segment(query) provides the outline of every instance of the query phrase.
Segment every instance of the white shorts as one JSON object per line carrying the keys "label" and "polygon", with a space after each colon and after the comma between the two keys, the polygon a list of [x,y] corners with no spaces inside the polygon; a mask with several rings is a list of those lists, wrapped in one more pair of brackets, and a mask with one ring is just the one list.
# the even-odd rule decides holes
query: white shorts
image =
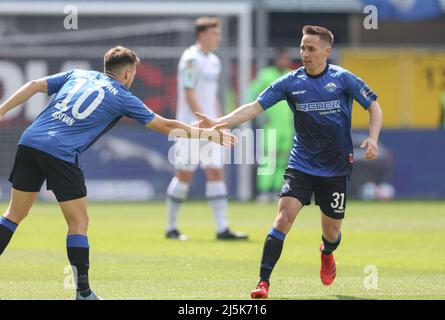
{"label": "white shorts", "polygon": [[199,164],[202,169],[208,168],[223,169],[224,163],[224,147],[218,144],[208,141],[193,139],[179,138],[175,144],[173,150],[174,152],[168,155],[174,159],[172,159],[176,169],[184,171],[195,171],[198,167]]}

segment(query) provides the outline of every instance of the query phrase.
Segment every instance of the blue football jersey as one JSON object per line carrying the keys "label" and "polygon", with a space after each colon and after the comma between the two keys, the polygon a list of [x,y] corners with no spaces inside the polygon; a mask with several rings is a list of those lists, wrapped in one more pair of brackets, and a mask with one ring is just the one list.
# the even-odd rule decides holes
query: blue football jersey
{"label": "blue football jersey", "polygon": [[47,77],[48,89],[48,96],[54,95],[48,106],[24,132],[19,140],[19,144],[28,146],[43,151],[63,160],[77,164],[79,155],[87,149],[118,122],[122,116],[127,116],[134,119],[143,125],[148,123],[156,116],[141,100],[136,97],[118,81],[102,73],[96,71],[76,70],[71,70]]}
{"label": "blue football jersey", "polygon": [[297,69],[278,79],[260,94],[257,100],[264,109],[268,109],[281,100],[286,100],[294,115],[294,125],[296,133],[293,146],[290,154],[288,167],[296,169],[315,176],[343,176],[351,174],[353,161],[353,146],[350,132],[353,100],[355,99],[365,110],[377,99],[377,95],[359,78],[347,70],[335,65],[328,64],[323,72],[316,76],[309,75],[303,67]]}

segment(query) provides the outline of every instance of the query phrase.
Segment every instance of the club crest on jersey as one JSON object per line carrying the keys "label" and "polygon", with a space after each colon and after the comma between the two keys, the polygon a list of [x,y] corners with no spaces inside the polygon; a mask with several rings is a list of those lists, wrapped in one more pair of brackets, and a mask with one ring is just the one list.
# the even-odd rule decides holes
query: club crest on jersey
{"label": "club crest on jersey", "polygon": [[327,84],[324,88],[329,92],[335,92],[335,91],[337,87],[335,83],[331,82]]}
{"label": "club crest on jersey", "polygon": [[291,189],[289,184],[287,183],[285,183],[282,188],[281,190],[281,194],[282,192],[283,194],[289,192]]}

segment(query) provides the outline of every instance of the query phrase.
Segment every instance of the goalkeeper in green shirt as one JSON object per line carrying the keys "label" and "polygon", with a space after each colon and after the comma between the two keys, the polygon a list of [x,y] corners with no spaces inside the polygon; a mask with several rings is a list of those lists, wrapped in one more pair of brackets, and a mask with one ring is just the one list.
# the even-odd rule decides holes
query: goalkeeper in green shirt
{"label": "goalkeeper in green shirt", "polygon": [[[276,153],[276,167],[272,174],[261,174],[261,169],[267,167],[268,164],[260,162],[258,169],[257,180],[257,187],[260,194],[257,199],[262,202],[275,200],[275,195],[280,191],[283,181],[283,173],[288,163],[289,151],[292,147],[294,133],[292,112],[287,105],[287,101],[280,101],[276,107],[270,108],[257,117],[257,127],[264,129],[263,141],[262,142],[263,152],[264,156],[271,155],[275,147]],[[291,71],[291,59],[287,50],[283,48],[277,50],[273,65],[262,69],[259,71],[250,88],[250,100],[254,100],[257,96],[273,82],[277,79]],[[268,141],[268,129],[276,130],[276,141]]]}

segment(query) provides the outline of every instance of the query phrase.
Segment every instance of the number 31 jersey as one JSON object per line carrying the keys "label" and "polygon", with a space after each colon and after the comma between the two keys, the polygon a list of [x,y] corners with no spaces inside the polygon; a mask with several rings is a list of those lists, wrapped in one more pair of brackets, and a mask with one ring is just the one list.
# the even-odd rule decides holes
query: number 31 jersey
{"label": "number 31 jersey", "polygon": [[104,134],[112,128],[124,115],[134,119],[143,125],[148,123],[156,116],[141,100],[136,97],[118,81],[102,73],[96,71],[76,70],[71,70],[47,77],[48,89],[48,96],[54,95],[48,106],[24,132],[19,140],[19,144],[28,146],[43,151],[63,160],[77,164],[79,155],[93,144]]}
{"label": "number 31 jersey", "polygon": [[302,67],[278,79],[262,92],[257,100],[264,109],[268,109],[281,100],[286,100],[294,115],[294,125],[296,133],[293,147],[290,154],[288,167],[299,170],[311,175],[328,177],[350,175],[352,171],[353,155],[353,146],[350,132],[353,100],[357,101],[364,109],[368,109],[377,96],[362,80],[347,70],[335,65],[328,64],[323,72],[316,76],[311,75]]}

